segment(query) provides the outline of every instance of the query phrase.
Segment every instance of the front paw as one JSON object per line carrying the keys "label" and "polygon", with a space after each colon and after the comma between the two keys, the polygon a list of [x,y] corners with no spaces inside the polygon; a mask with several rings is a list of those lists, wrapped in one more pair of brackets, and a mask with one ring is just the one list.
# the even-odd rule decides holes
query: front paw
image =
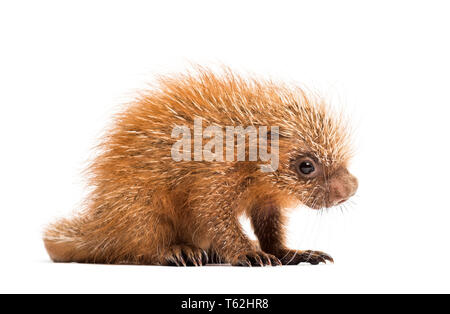
{"label": "front paw", "polygon": [[329,262],[334,263],[333,258],[327,254],[319,251],[313,251],[309,250],[305,251],[295,250],[291,250],[287,249],[280,252],[276,254],[279,259],[283,265],[296,265],[302,263],[309,263],[313,265],[317,265],[321,263],[326,264],[328,260]]}
{"label": "front paw", "polygon": [[282,264],[278,258],[273,255],[265,253],[261,251],[247,251],[249,252],[242,253],[237,256],[232,260],[231,264],[234,266],[246,266],[250,267],[255,266],[278,266]]}

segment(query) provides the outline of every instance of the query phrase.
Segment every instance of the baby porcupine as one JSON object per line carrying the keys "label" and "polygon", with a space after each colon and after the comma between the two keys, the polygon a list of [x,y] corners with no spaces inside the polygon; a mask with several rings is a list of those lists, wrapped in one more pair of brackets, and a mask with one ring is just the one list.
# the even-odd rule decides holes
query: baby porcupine
{"label": "baby porcupine", "polygon": [[[291,250],[285,246],[285,209],[303,204],[317,210],[344,202],[357,190],[357,180],[346,170],[350,155],[348,130],[340,117],[330,112],[322,99],[299,88],[252,77],[245,78],[227,69],[219,73],[201,67],[195,73],[160,77],[156,87],[143,93],[121,113],[116,116],[114,124],[99,146],[99,153],[89,168],[89,183],[92,189],[84,209],[72,218],[58,221],[47,228],[44,235],[45,247],[54,262],[114,263],[172,265],[203,265],[209,261],[248,266],[308,263],[315,264],[333,260],[323,252]],[[266,160],[249,161],[249,151],[256,142],[245,141],[245,161],[226,161],[173,160],[172,149],[179,138],[173,137],[174,126],[184,126],[193,131],[196,118],[201,118],[204,126],[216,125],[225,130],[226,126],[256,127],[267,126],[267,130],[278,126],[277,136],[266,139],[268,143],[278,140],[279,162],[274,171],[262,171],[261,166],[268,165]],[[244,233],[238,219],[241,214],[246,214],[250,219],[260,245],[255,245]],[[188,140],[194,142],[196,134]],[[188,150],[188,158],[194,152]]]}

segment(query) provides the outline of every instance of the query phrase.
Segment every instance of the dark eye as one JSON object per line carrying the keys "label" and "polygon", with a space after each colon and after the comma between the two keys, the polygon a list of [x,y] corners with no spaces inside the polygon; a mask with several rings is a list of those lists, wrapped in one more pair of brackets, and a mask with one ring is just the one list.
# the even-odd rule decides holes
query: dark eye
{"label": "dark eye", "polygon": [[302,174],[307,175],[308,175],[314,172],[315,171],[315,167],[314,166],[311,162],[307,161],[304,161],[299,164],[299,170]]}
{"label": "dark eye", "polygon": [[302,156],[297,159],[295,163],[295,169],[298,174],[303,177],[307,179],[311,179],[316,177],[316,176],[320,175],[321,171],[321,167],[320,166],[316,161],[311,158],[306,156]]}

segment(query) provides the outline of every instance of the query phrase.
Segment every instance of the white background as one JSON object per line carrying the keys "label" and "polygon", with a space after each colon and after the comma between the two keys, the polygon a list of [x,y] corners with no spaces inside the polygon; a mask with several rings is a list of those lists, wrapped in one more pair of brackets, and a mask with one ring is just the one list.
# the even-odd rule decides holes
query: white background
{"label": "white background", "polygon": [[[449,1],[229,1],[2,1],[0,5],[0,255],[0,292],[136,292],[219,293],[406,292],[450,292],[448,178],[449,94],[450,48]],[[182,71],[190,62],[213,66],[222,63],[237,69],[297,82],[319,89],[334,103],[345,108],[357,126],[358,150],[351,169],[360,180],[360,189],[349,208],[342,212],[338,209],[320,213],[303,208],[296,211],[289,227],[291,246],[302,249],[322,249],[333,255],[337,264],[317,267],[299,266],[257,269],[225,267],[175,268],[143,266],[105,266],[50,263],[40,237],[45,223],[76,210],[83,196],[83,181],[80,174],[94,144],[115,111],[158,73]]]}

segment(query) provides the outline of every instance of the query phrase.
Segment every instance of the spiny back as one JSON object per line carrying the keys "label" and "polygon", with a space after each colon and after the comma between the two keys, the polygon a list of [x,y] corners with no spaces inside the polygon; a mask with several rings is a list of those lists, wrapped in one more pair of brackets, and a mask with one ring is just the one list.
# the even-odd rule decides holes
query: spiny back
{"label": "spiny back", "polygon": [[[117,116],[113,128],[100,146],[102,153],[94,163],[91,169],[95,179],[108,180],[119,173],[139,179],[150,180],[146,174],[155,172],[169,174],[173,164],[169,150],[176,140],[171,137],[172,129],[178,125],[186,125],[192,129],[194,118],[202,118],[204,127],[211,125],[226,126],[278,126],[280,130],[280,145],[305,146],[312,148],[314,155],[325,165],[331,166],[336,163],[343,163],[349,158],[350,148],[347,127],[341,116],[334,114],[326,105],[323,99],[311,92],[307,92],[302,88],[252,76],[244,77],[228,69],[218,72],[199,67],[196,71],[190,73],[159,77],[156,85],[147,91],[143,91],[129,107]],[[183,167],[183,163],[179,163],[176,167]],[[164,178],[154,176],[155,180]]]}

